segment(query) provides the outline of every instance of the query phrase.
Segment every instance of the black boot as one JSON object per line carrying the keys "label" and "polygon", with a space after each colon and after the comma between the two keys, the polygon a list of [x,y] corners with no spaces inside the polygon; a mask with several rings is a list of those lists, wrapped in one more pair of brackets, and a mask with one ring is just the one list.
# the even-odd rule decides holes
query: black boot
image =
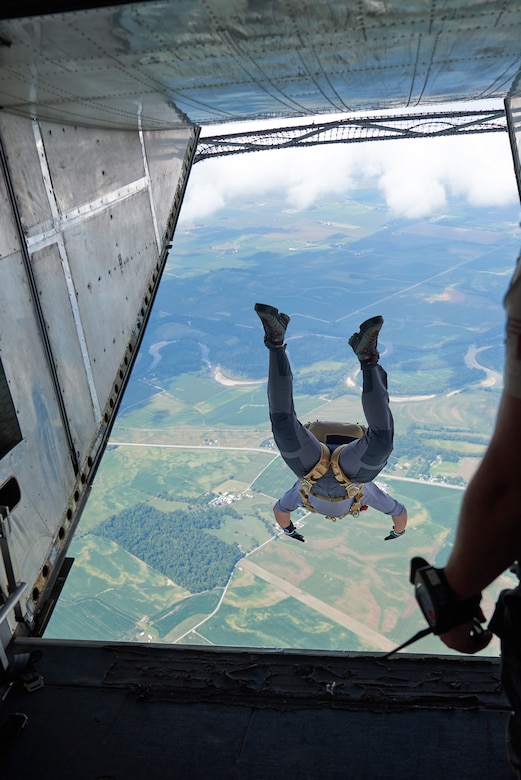
{"label": "black boot", "polygon": [[265,345],[269,348],[277,348],[284,346],[284,339],[287,326],[290,320],[289,316],[279,311],[274,307],[264,304],[256,303],[254,308],[263,325],[265,335],[264,340]]}

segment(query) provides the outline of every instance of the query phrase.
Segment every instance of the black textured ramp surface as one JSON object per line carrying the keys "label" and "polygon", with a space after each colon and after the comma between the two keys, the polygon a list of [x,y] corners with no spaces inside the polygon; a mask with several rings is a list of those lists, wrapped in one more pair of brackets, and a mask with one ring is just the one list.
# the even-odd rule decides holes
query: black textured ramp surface
{"label": "black textured ramp surface", "polygon": [[25,728],[2,749],[0,773],[4,780],[47,778],[138,780],[161,780],[168,778],[267,780],[303,778],[433,780],[471,777],[475,780],[506,780],[512,777],[504,753],[505,724],[509,708],[500,688],[498,659],[402,655],[386,661],[378,654],[327,654],[119,644],[111,645],[31,640],[16,640],[13,652],[42,651],[37,667],[45,685],[31,694],[17,681],[3,702],[2,717],[23,712],[28,718]]}

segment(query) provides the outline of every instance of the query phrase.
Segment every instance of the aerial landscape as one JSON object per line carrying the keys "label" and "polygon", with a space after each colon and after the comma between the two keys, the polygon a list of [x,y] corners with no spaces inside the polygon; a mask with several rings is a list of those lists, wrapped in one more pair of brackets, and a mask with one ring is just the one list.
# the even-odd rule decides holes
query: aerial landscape
{"label": "aerial landscape", "polygon": [[[419,555],[441,567],[448,557],[464,488],[473,475],[489,439],[502,386],[504,323],[502,301],[518,250],[518,204],[474,207],[455,193],[448,208],[426,217],[399,217],[390,210],[381,192],[364,185],[345,193],[326,193],[307,208],[292,208],[278,195],[237,201],[198,221],[181,219],[136,364],[70,553],[76,559],[45,636],[49,637],[341,651],[388,651],[425,626],[408,579],[410,558]],[[283,536],[273,520],[272,504],[295,480],[275,449],[269,425],[266,396],[267,354],[253,306],[261,300],[291,315],[286,341],[294,372],[296,409],[302,421],[322,419],[363,423],[360,370],[346,341],[366,317],[381,313],[385,321],[380,340],[381,363],[387,371],[395,429],[395,450],[376,482],[408,507],[409,524],[403,539],[384,541],[392,522],[374,509],[334,522],[298,509],[293,519],[306,537],[305,545]],[[428,636],[408,651],[441,653],[439,640]],[[485,594],[484,605],[489,615],[497,591],[510,583],[507,573]]]}

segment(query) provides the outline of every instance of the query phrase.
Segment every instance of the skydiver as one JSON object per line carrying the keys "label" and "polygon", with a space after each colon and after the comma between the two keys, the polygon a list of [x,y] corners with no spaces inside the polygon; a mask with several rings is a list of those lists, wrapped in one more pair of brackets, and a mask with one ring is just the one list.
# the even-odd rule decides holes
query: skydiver
{"label": "skydiver", "polygon": [[362,405],[368,425],[362,437],[345,444],[337,453],[337,466],[333,454],[337,446],[328,444],[325,453],[319,440],[297,418],[294,406],[292,372],[286,352],[285,335],[291,317],[268,305],[257,303],[254,308],[264,327],[264,342],[269,351],[268,400],[273,436],[282,458],[299,479],[272,507],[276,521],[285,534],[301,542],[305,541],[292,522],[290,513],[301,506],[334,520],[351,514],[357,516],[359,510],[370,506],[392,517],[393,526],[385,540],[392,540],[404,535],[407,523],[407,511],[404,505],[379,488],[372,481],[384,467],[393,448],[394,428],[387,389],[387,374],[379,364],[378,335],[383,323],[381,315],[373,317],[360,324],[360,330],[352,335],[348,342],[360,362],[363,378]]}

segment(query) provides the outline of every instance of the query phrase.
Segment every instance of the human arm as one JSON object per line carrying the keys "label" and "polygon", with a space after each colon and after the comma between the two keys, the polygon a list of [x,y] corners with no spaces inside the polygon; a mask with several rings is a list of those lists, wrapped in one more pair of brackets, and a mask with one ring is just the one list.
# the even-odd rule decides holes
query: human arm
{"label": "human arm", "polygon": [[283,530],[287,528],[291,525],[291,516],[290,512],[282,511],[275,505],[273,508],[275,519],[278,524]]}
{"label": "human arm", "polygon": [[396,533],[400,534],[404,532],[406,528],[408,518],[406,508],[400,514],[392,516],[393,525],[393,529]]}
{"label": "human arm", "polygon": [[288,505],[295,509],[299,504],[294,485],[293,488],[286,492],[282,498],[278,500],[273,509],[276,522],[280,526],[284,533],[301,542],[305,541],[303,535],[298,532],[291,520],[291,511],[286,508]]}
{"label": "human arm", "polygon": [[494,433],[480,466],[468,486],[462,502],[454,546],[445,569],[445,575],[452,589],[460,599],[469,598],[482,590],[514,563],[521,553],[521,460],[520,455],[521,433],[521,400],[504,393],[499,409]]}
{"label": "human arm", "polygon": [[[444,571],[447,582],[458,599],[465,600],[479,593],[514,563],[521,553],[521,460],[519,453],[521,438],[521,399],[504,392],[500,404],[493,436],[481,463],[465,493],[460,512],[454,546]],[[475,652],[488,644],[491,637],[489,631],[478,637],[472,636],[473,623],[465,623],[439,636],[446,645],[461,652]]]}
{"label": "human arm", "polygon": [[364,502],[368,505],[386,514],[391,516],[393,524],[392,531],[384,538],[387,540],[398,538],[404,534],[407,524],[408,517],[406,507],[374,483],[366,483],[363,488],[364,494]]}

